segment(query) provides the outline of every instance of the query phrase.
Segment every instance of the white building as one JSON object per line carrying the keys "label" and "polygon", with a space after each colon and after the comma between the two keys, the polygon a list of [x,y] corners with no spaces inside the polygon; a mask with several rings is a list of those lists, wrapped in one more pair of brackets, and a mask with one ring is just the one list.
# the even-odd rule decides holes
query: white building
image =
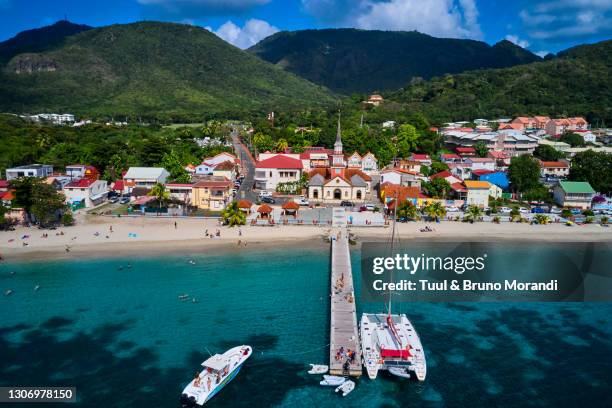
{"label": "white building", "polygon": [[491,158],[484,158],[470,157],[465,160],[466,165],[470,168],[473,173],[476,170],[480,170],[495,171],[495,160]]}
{"label": "white building", "polygon": [[239,164],[239,160],[232,153],[223,152],[218,154],[213,157],[203,159],[203,162],[199,165],[195,167],[195,174],[202,175],[212,175],[216,167],[225,162],[229,162],[235,166]]}
{"label": "white building", "polygon": [[171,198],[181,201],[187,204],[192,204],[192,199],[193,183],[167,183],[165,188],[169,191]]}
{"label": "white building", "polygon": [[279,183],[295,182],[300,180],[302,173],[302,161],[294,158],[283,155],[277,155],[267,159],[259,161],[256,164],[254,179],[256,189],[268,190],[272,191],[276,189]]}
{"label": "white building", "polygon": [[545,177],[566,178],[569,174],[570,167],[567,162],[559,161],[541,161],[541,176]]}
{"label": "white building", "polygon": [[123,177],[124,193],[131,193],[135,187],[142,187],[150,189],[152,187],[157,183],[164,184],[169,176],[169,172],[163,168],[145,167],[130,167]]}
{"label": "white building", "polygon": [[30,165],[26,165],[6,169],[6,179],[11,180],[16,179],[22,177],[46,177],[50,176],[53,172],[53,168],[51,165],[37,164]]}
{"label": "white building", "polygon": [[467,189],[466,204],[471,205],[475,205],[482,208],[488,207],[488,201],[491,189],[491,183],[485,181],[481,181],[466,180],[464,183]]}
{"label": "white building", "polygon": [[383,170],[380,174],[380,185],[387,183],[409,187],[421,187],[421,181],[417,173],[410,171],[397,168],[393,168],[391,169]]}
{"label": "white building", "polygon": [[75,180],[63,186],[63,191],[66,197],[66,202],[73,206],[81,206],[87,208],[93,207],[102,203],[107,196],[108,192],[107,180],[96,180],[84,178],[82,179]]}

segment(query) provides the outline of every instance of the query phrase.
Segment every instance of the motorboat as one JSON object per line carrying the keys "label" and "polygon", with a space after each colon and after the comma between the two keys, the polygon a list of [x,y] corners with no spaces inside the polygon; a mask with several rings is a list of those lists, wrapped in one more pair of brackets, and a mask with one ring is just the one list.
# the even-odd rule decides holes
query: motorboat
{"label": "motorboat", "polygon": [[411,378],[409,370],[405,368],[397,367],[389,367],[388,370],[392,375],[408,379]]}
{"label": "motorboat", "polygon": [[322,365],[310,364],[311,368],[308,372],[308,374],[323,374],[327,373],[329,369],[328,365]]}
{"label": "motorboat", "polygon": [[342,396],[344,397],[354,390],[355,386],[355,382],[351,380],[347,380],[342,384],[335,389],[335,393],[342,392]]}
{"label": "motorboat", "polygon": [[202,406],[212,398],[235,377],[241,369],[243,364],[252,355],[252,348],[247,345],[241,345],[230,349],[222,354],[217,354],[213,355],[202,363],[204,370],[196,374],[195,378],[185,387],[181,395],[180,401],[182,407],[189,407]]}
{"label": "motorboat", "polygon": [[342,384],[348,380],[345,377],[329,375],[324,375],[322,381],[320,381],[320,385],[323,386],[338,386]]}

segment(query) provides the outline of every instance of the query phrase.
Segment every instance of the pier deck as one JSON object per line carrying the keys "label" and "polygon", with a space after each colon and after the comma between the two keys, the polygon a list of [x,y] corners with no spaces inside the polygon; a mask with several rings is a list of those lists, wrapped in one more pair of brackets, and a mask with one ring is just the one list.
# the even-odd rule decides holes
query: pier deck
{"label": "pier deck", "polygon": [[[336,236],[340,239],[333,239],[331,243],[331,303],[330,326],[330,375],[347,375],[359,377],[362,373],[361,347],[358,333],[355,298],[349,249],[348,234],[347,228],[341,228]],[[349,349],[355,352],[355,358],[350,365],[348,372],[344,369],[346,358],[336,360],[336,354],[342,346],[346,352]],[[337,284],[342,281],[342,285]]]}

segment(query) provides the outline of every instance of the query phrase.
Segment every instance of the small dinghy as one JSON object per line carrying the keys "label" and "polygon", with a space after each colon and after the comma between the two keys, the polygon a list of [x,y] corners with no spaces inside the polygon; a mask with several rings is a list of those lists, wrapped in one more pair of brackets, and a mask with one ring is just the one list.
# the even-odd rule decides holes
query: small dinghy
{"label": "small dinghy", "polygon": [[308,372],[308,374],[324,374],[328,372],[329,367],[326,365],[322,365],[310,364],[311,368]]}
{"label": "small dinghy", "polygon": [[410,374],[408,370],[409,369],[397,367],[389,367],[388,370],[392,375],[400,377],[409,379],[410,378]]}
{"label": "small dinghy", "polygon": [[341,391],[342,392],[342,396],[344,397],[354,390],[355,386],[355,383],[351,380],[347,380],[342,384],[335,389],[336,393]]}
{"label": "small dinghy", "polygon": [[9,289],[5,291],[5,296],[10,296],[13,292],[13,290],[11,289]]}
{"label": "small dinghy", "polygon": [[324,375],[322,381],[320,381],[320,385],[323,386],[338,386],[342,384],[346,381],[346,378],[338,376],[328,375]]}
{"label": "small dinghy", "polygon": [[187,294],[182,294],[184,295],[179,295],[178,298],[180,300],[187,300],[189,299],[189,295]]}

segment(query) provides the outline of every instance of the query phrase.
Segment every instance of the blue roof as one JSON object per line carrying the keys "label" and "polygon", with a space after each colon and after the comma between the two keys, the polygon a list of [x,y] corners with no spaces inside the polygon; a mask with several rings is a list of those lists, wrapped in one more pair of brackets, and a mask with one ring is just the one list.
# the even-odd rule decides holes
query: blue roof
{"label": "blue roof", "polygon": [[509,180],[506,173],[501,171],[499,172],[490,173],[479,176],[479,180],[483,181],[487,181],[498,186],[503,190],[507,190],[509,186]]}

